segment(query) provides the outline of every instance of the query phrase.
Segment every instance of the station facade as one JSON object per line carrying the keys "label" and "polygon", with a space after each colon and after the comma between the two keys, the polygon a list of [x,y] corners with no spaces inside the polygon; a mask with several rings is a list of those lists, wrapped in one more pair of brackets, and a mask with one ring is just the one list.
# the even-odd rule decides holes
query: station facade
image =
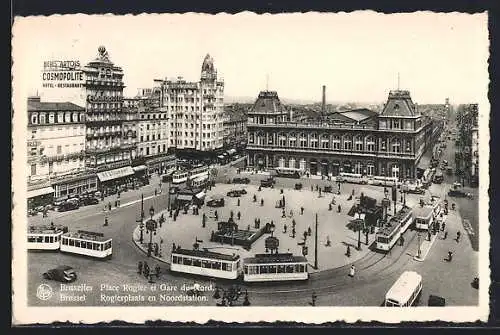
{"label": "station facade", "polygon": [[278,167],[287,167],[300,169],[307,174],[314,175],[335,176],[342,172],[355,173],[370,176],[375,175],[396,177],[402,179],[415,179],[417,166],[423,154],[439,136],[442,123],[421,115],[413,102],[408,91],[391,91],[381,113],[366,109],[358,109],[330,114],[327,120],[292,122],[286,108],[282,105],[276,92],[266,91],[261,92],[248,115],[248,143],[247,147],[248,157],[248,165],[260,170]]}

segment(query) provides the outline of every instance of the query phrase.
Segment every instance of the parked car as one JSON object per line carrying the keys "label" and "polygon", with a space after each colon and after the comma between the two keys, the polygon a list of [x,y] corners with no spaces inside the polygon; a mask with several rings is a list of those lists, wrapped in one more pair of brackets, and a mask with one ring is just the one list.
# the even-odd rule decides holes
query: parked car
{"label": "parked car", "polygon": [[223,197],[219,197],[221,198],[214,198],[207,201],[207,206],[212,207],[223,207],[225,202]]}
{"label": "parked car", "polygon": [[232,197],[240,197],[242,195],[247,194],[247,191],[243,189],[239,189],[241,190],[229,190],[231,191],[227,192],[227,196]]}
{"label": "parked car", "polygon": [[428,302],[428,306],[445,306],[446,304],[446,300],[442,297],[434,295],[430,295],[429,298]]}
{"label": "parked car", "polygon": [[233,177],[232,183],[237,184],[248,184],[250,183],[250,179],[245,177],[242,178],[236,177],[234,179]]}
{"label": "parked car", "polygon": [[63,265],[56,268],[48,270],[48,271],[42,274],[45,279],[58,281],[61,282],[72,282],[76,280],[77,279],[77,275],[73,268],[69,266]]}
{"label": "parked car", "polygon": [[260,185],[263,187],[274,187],[272,186],[276,183],[275,182],[274,178],[270,177],[268,179],[264,179],[260,181]]}
{"label": "parked car", "polygon": [[301,190],[303,186],[302,183],[296,183],[294,187],[296,191],[297,190]]}
{"label": "parked car", "polygon": [[85,205],[83,206],[99,204],[99,199],[98,199],[94,197],[85,197],[80,200],[80,205]]}
{"label": "parked car", "polygon": [[80,207],[79,203],[72,201],[67,201],[63,203],[58,207],[58,211],[61,212],[67,211],[74,210],[78,209]]}

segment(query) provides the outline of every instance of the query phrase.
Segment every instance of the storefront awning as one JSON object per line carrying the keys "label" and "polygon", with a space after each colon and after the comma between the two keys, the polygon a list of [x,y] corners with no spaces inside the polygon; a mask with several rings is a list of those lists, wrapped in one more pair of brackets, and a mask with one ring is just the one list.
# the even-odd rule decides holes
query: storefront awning
{"label": "storefront awning", "polygon": [[230,155],[232,155],[236,153],[236,150],[234,149],[231,149],[227,150],[227,153]]}
{"label": "storefront awning", "polygon": [[100,181],[103,182],[123,177],[129,176],[134,174],[134,171],[131,166],[128,166],[116,169],[102,172],[98,172],[97,175]]}
{"label": "storefront awning", "polygon": [[35,189],[27,192],[27,198],[33,198],[38,196],[45,195],[52,193],[54,193],[54,188],[50,186],[42,188],[38,189]]}
{"label": "storefront awning", "polygon": [[147,168],[147,166],[145,165],[140,165],[138,166],[132,167],[132,168],[135,172],[140,171],[146,170]]}
{"label": "storefront awning", "polygon": [[193,198],[193,196],[191,195],[184,194],[180,194],[177,196],[177,200],[186,201],[191,201]]}

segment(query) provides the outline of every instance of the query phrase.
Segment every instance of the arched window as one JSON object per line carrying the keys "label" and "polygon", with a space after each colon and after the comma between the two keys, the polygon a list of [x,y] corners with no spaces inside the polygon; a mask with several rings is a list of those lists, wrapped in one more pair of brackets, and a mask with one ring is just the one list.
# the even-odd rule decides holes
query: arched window
{"label": "arched window", "polygon": [[248,142],[249,140],[249,144],[253,144],[255,141],[255,135],[252,131],[250,134],[249,132],[249,137]]}
{"label": "arched window", "polygon": [[263,133],[259,132],[257,135],[257,139],[258,145],[265,145],[265,137]]}
{"label": "arched window", "polygon": [[369,162],[368,164],[367,162],[366,173],[369,176],[373,176],[375,173],[375,166],[373,162]]}
{"label": "arched window", "polygon": [[285,167],[285,161],[284,157],[280,157],[278,161],[278,166],[281,168]]}
{"label": "arched window", "polygon": [[406,140],[405,143],[405,151],[407,152],[411,152],[412,150],[411,140]]}
{"label": "arched window", "polygon": [[305,159],[301,159],[299,163],[299,168],[300,170],[305,171],[306,169],[306,161]]}
{"label": "arched window", "polygon": [[289,161],[289,167],[291,168],[295,168],[295,158],[290,158]]}
{"label": "arched window", "polygon": [[387,151],[387,139],[383,138],[382,137],[381,142],[380,150],[385,151]]}
{"label": "arched window", "polygon": [[331,146],[328,145],[330,144],[329,142],[329,138],[328,134],[322,134],[321,137],[321,148],[326,149],[327,149]]}
{"label": "arched window", "polygon": [[34,124],[38,124],[38,115],[37,113],[33,113],[31,116],[31,123]]}
{"label": "arched window", "polygon": [[299,136],[299,145],[301,148],[305,148],[307,145],[307,138],[305,134],[306,133],[301,133]]}
{"label": "arched window", "polygon": [[357,137],[356,135],[355,142],[355,150],[358,151],[363,151],[363,140],[361,136],[359,134]]}
{"label": "arched window", "polygon": [[69,113],[65,113],[64,116],[64,122],[66,123],[70,123],[71,121],[71,114]]}
{"label": "arched window", "polygon": [[354,166],[354,173],[359,174],[363,174],[363,167],[361,162],[356,162]]}

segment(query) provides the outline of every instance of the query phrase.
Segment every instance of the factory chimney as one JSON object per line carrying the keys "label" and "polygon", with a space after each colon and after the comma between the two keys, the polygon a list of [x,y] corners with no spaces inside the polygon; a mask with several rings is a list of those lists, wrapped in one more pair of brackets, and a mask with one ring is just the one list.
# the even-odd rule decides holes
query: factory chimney
{"label": "factory chimney", "polygon": [[326,100],[325,102],[326,96],[326,87],[324,84],[322,87],[322,105],[321,112],[323,119],[325,116],[326,112],[325,107],[326,109]]}

